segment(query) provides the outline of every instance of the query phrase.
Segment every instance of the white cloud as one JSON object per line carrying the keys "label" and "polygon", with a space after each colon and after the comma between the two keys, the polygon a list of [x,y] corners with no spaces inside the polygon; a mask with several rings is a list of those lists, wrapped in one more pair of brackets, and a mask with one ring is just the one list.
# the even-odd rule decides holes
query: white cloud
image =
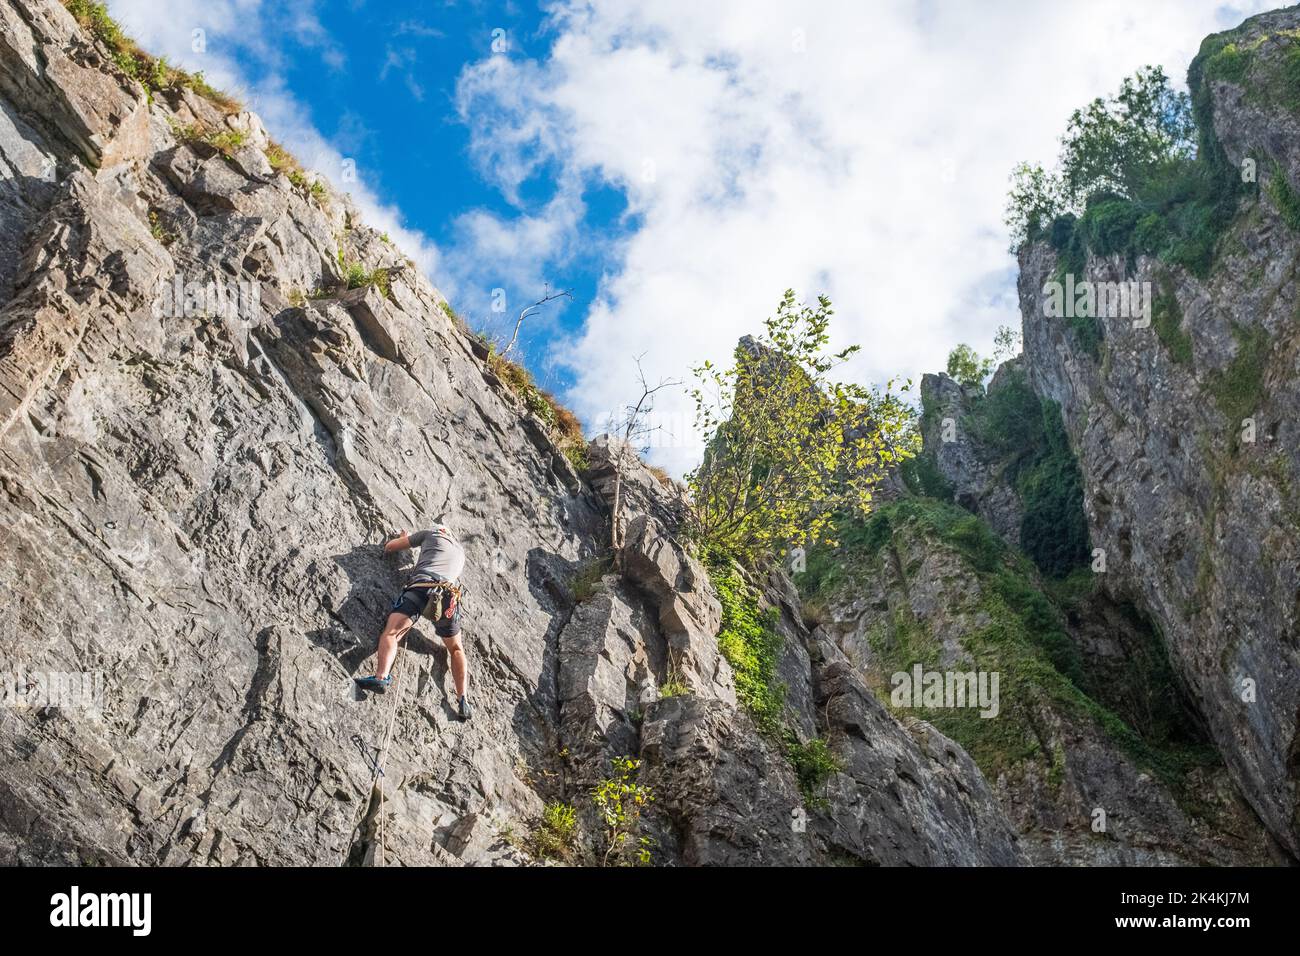
{"label": "white cloud", "polygon": [[[1018,324],[1014,272],[1001,221],[1007,174],[1019,159],[1051,161],[1068,112],[1152,61],[1180,79],[1203,36],[1269,5],[1255,0],[1226,6],[1211,0],[1103,0],[1067,5],[1014,0],[999,3],[724,0],[601,1],[557,0],[547,8],[551,48],[542,60],[498,53],[465,68],[457,84],[457,106],[472,135],[470,158],[513,208],[509,215],[473,208],[456,219],[457,241],[443,254],[362,182],[338,182],[343,156],[315,129],[308,109],[283,84],[285,51],[276,38],[290,35],[317,52],[328,68],[346,69],[345,55],[320,26],[312,3],[284,5],[263,0],[173,0],[162,17],[152,0],[110,0],[111,11],[144,46],[242,96],[300,159],[350,191],[369,223],[388,232],[474,319],[508,329],[522,302],[491,314],[492,289],[507,288],[517,297],[564,279],[566,265],[587,257],[610,264],[585,312],[584,328],[534,364],[565,363],[577,379],[567,399],[596,428],[630,397],[637,355],[651,378],[689,378],[689,367],[706,358],[725,362],[738,336],[757,331],[788,285],[808,299],[823,291],[836,302],[835,343],[866,346],[845,375],[871,382],[938,369],[959,340],[986,351],[998,324]],[[592,232],[583,197],[592,185],[614,186],[628,199],[627,231]],[[682,423],[688,400],[681,393],[660,398],[677,442],[652,456],[677,472],[691,467],[697,454]],[[531,330],[557,332],[563,304],[530,321]],[[195,28],[206,30],[207,51],[191,49]],[[412,62],[404,53],[388,69],[410,73]],[[538,178],[551,186],[548,198],[535,199]]]}
{"label": "white cloud", "polygon": [[[867,382],[942,368],[949,349],[961,340],[986,350],[999,324],[1018,324],[1012,262],[1001,222],[1008,171],[1021,159],[1051,161],[1069,111],[1116,86],[1143,63],[1160,63],[1180,79],[1204,35],[1234,24],[1267,4],[1222,5],[1214,0],[1099,0],[1087,3],[784,3],[777,0],[673,0],[651,4],[620,0],[591,5],[573,0],[550,7],[554,43],[546,58],[535,63],[496,55],[465,69],[459,87],[461,113],[474,132],[473,156],[521,211],[518,220],[493,224],[486,213],[475,214],[466,249],[492,251],[511,235],[508,255],[518,269],[581,240],[582,221],[571,217],[584,181],[611,183],[625,190],[637,227],[612,250],[617,260],[588,309],[582,335],[556,347],[577,375],[569,400],[592,426],[630,397],[634,356],[643,355],[648,377],[682,377],[701,359],[726,360],[740,334],[757,331],[788,285],[808,299],[823,291],[836,302],[836,340],[866,346],[846,374]],[[560,165],[558,200],[542,211],[524,211],[519,186],[550,164]],[[695,448],[656,449],[654,457],[676,471],[693,465]],[[663,411],[684,412],[686,398],[663,399]]]}
{"label": "white cloud", "polygon": [[[473,326],[496,336],[509,336],[520,310],[543,295],[549,284],[553,291],[564,286],[560,280],[582,234],[580,228],[585,208],[576,189],[563,188],[535,215],[521,214],[508,220],[477,208],[456,218],[457,244],[446,251],[443,261],[443,291]],[[570,304],[559,301],[528,320],[529,338],[555,330],[555,321]],[[536,360],[530,355],[530,364],[545,364]]]}
{"label": "white cloud", "polygon": [[[288,34],[316,52],[330,69],[342,69],[347,59],[316,18],[313,3],[284,4],[259,0],[169,0],[162,15],[155,0],[109,0],[109,12],[143,48],[191,71],[201,71],[211,84],[237,96],[262,117],[271,135],[286,146],[307,167],[325,175],[337,189],[349,193],[368,226],[384,231],[430,277],[435,275],[441,254],[435,244],[420,231],[409,227],[399,209],[383,202],[366,181],[366,169],[357,168],[357,181],[341,181],[344,157],[313,125],[309,109],[288,90],[280,72],[286,53],[274,40]],[[203,30],[202,42],[196,51],[194,30]],[[258,69],[255,78],[240,63],[254,64]]]}
{"label": "white cloud", "polygon": [[379,74],[380,82],[385,81],[395,70],[402,79],[413,99],[421,103],[425,96],[424,88],[417,79],[418,54],[411,48],[403,48],[397,49],[388,44],[385,50],[384,61]]}

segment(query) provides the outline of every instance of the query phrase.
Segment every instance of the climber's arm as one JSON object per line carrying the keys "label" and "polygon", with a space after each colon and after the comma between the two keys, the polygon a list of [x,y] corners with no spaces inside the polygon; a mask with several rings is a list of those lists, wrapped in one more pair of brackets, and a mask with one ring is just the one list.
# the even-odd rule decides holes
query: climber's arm
{"label": "climber's arm", "polygon": [[385,553],[392,553],[398,551],[407,549],[411,547],[411,541],[405,531],[400,531],[384,544],[384,549]]}

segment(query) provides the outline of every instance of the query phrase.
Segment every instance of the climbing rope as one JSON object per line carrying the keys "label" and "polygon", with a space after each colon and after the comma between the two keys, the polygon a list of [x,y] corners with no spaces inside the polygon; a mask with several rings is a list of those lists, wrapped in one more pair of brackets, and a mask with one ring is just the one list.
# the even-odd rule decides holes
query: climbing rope
{"label": "climbing rope", "polygon": [[[401,705],[401,665],[406,642],[405,634],[399,643],[391,674],[394,699],[383,743],[377,754],[373,768],[372,789],[377,788],[379,799],[378,813],[376,865],[382,867],[386,865],[384,825],[384,807],[385,797],[383,783],[384,767],[390,746],[397,713]],[[450,595],[451,603],[448,608],[454,608],[461,599],[462,589],[447,582],[428,582],[409,586],[433,589],[436,593],[429,597],[436,602],[433,620],[437,621],[442,615],[444,595]]]}
{"label": "climbing rope", "polygon": [[372,788],[377,788],[379,797],[377,839],[376,865],[381,867],[386,866],[384,826],[384,789],[383,785],[384,767],[392,737],[396,714],[400,708],[401,700],[401,664],[405,647],[405,635],[398,646],[398,650],[392,671],[395,696],[382,746],[376,757],[373,773]]}

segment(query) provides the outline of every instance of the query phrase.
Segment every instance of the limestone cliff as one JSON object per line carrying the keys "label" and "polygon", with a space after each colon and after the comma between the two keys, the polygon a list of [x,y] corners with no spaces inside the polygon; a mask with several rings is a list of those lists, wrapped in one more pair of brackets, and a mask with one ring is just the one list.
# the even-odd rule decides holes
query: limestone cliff
{"label": "limestone cliff", "polygon": [[[922,382],[924,454],[902,471],[915,498],[887,506],[845,536],[851,553],[821,559],[803,583],[828,634],[876,686],[914,659],[950,666],[1001,667],[1014,718],[994,729],[922,711],[971,748],[1037,862],[1205,862],[1294,861],[1299,849],[1300,551],[1296,361],[1300,308],[1294,281],[1300,246],[1300,131],[1296,119],[1297,12],[1294,8],[1254,17],[1235,30],[1208,38],[1188,75],[1200,137],[1197,172],[1212,198],[1168,200],[1163,208],[1102,194],[1080,219],[1065,215],[1019,251],[1024,355],[1002,366],[985,389],[931,374]],[[1105,311],[1066,320],[1050,307],[1051,285],[1068,279],[1075,286],[1144,288],[1148,313]],[[1150,239],[1162,230],[1183,230],[1191,240],[1169,255]],[[1120,823],[1100,835],[1086,818],[1099,809]]]}
{"label": "limestone cliff", "polygon": [[1295,270],[1300,248],[1300,219],[1292,197],[1300,182],[1300,131],[1292,104],[1283,96],[1296,49],[1300,13],[1293,8],[1252,18],[1235,31],[1207,39],[1189,77],[1203,130],[1202,153],[1248,182],[1205,270],[1169,264],[1154,256],[1087,255],[1083,272],[1093,283],[1125,279],[1150,284],[1155,302],[1149,328],[1127,317],[1100,316],[1101,347],[1090,351],[1067,322],[1045,318],[1043,289],[1057,269],[1059,252],[1049,240],[1022,248],[1020,287],[1027,371],[1037,393],[1059,404],[1084,477],[1084,498],[1092,544],[1106,553],[1105,590],[1140,605],[1159,627],[1174,667],[1241,790],[1280,845],[1300,854],[1300,745],[1296,727],[1300,703],[1300,489],[1294,480],[1300,466],[1300,389],[1295,372],[1299,325]]}
{"label": "limestone cliff", "polygon": [[[579,448],[559,409],[467,328],[426,276],[337,193],[282,151],[257,116],[183,75],[145,85],[107,41],[54,0],[0,0],[0,588],[0,751],[0,863],[505,865],[547,863],[977,865],[1292,862],[1300,852],[1296,815],[1299,589],[1295,266],[1300,249],[1300,126],[1269,83],[1292,61],[1300,15],[1282,10],[1208,41],[1191,79],[1220,167],[1255,161],[1263,188],[1242,196],[1206,270],[1170,265],[1155,256],[1084,255],[1081,275],[1151,282],[1160,294],[1152,327],[1105,319],[1092,331],[1045,317],[1040,298],[1068,252],[1049,236],[1020,250],[1025,350],[983,390],[929,375],[922,386],[925,453],[882,484],[877,511],[808,555],[807,569],[743,568],[697,549],[682,532],[686,493],[605,436]],[[375,641],[405,568],[379,546],[388,531],[448,522],[468,547],[463,618],[476,715],[457,721],[443,647],[423,625],[407,641],[388,695],[359,697],[350,678],[371,670]],[[913,666],[1001,673],[1000,716],[892,703],[890,677]],[[629,843],[614,845],[597,794],[621,773],[649,799]],[[50,701],[51,675],[91,675],[94,700]],[[625,543],[609,553],[612,488],[620,468]]]}
{"label": "limestone cliff", "polygon": [[[1018,863],[1024,858],[981,775],[960,747],[927,726],[902,727],[872,696],[835,646],[808,633],[788,585],[769,600],[782,616],[787,733],[761,732],[740,703],[717,637],[722,611],[707,573],[670,527],[681,497],[648,472],[631,474],[624,574],[607,576],[608,505],[564,455],[544,408],[502,379],[500,362],[457,322],[441,294],[340,196],[291,163],[254,115],[183,81],[147,91],[55,0],[0,0],[0,590],[0,653],[10,686],[0,722],[0,860],[6,863],[341,864],[386,863],[471,864],[603,859],[609,838],[590,796],[621,755],[641,760],[636,779],[654,794],[643,829],[652,863]],[[451,710],[445,652],[423,626],[408,640],[388,695],[359,699],[350,677],[370,669],[374,643],[403,571],[379,546],[386,532],[442,519],[469,549],[464,620],[476,716],[461,724]],[[44,675],[98,674],[97,708],[26,704]],[[810,790],[789,755],[824,739],[843,769]],[[575,832],[541,839],[549,806],[575,808]],[[375,762],[391,717],[382,805],[372,787]],[[602,443],[593,446],[592,482],[603,485]]]}

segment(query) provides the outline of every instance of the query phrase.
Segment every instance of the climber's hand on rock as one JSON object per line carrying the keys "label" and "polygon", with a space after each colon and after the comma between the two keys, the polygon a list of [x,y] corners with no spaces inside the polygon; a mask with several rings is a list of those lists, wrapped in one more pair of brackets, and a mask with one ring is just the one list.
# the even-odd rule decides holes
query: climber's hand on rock
{"label": "climber's hand on rock", "polygon": [[409,544],[406,530],[398,530],[387,539],[383,545],[385,553],[390,553],[408,548]]}

